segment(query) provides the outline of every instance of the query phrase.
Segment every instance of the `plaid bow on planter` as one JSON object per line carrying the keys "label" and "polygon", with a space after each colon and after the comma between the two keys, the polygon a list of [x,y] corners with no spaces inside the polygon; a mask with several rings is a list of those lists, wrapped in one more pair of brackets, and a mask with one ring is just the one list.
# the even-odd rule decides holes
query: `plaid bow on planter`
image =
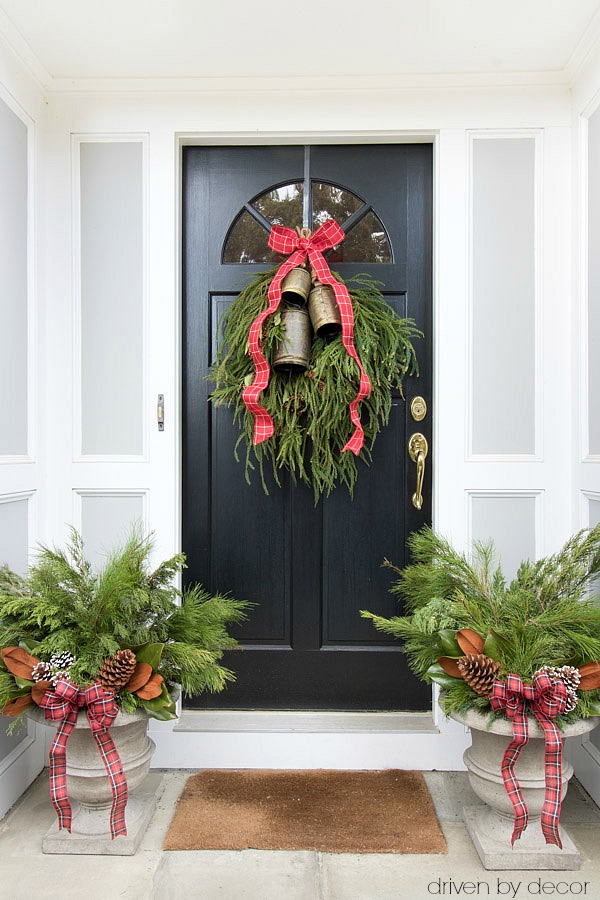
{"label": "plaid bow on planter", "polygon": [[54,690],[46,693],[38,705],[45,710],[46,720],[59,722],[57,732],[50,749],[49,770],[50,796],[58,817],[59,829],[65,827],[71,833],[72,821],[72,809],[68,796],[66,769],[66,754],[68,738],[76,726],[78,711],[85,707],[90,727],[109,778],[113,799],[110,816],[110,826],[111,838],[127,834],[125,813],[128,797],[128,787],[120,756],[109,730],[119,711],[112,691],[105,690],[98,682],[83,690],[63,679],[59,679]]}
{"label": "plaid bow on planter", "polygon": [[529,711],[535,716],[544,733],[545,797],[541,815],[541,828],[547,843],[563,848],[559,833],[559,824],[562,801],[562,739],[557,726],[552,720],[565,711],[567,700],[566,688],[562,681],[553,681],[546,673],[535,673],[532,684],[525,684],[519,675],[509,674],[505,682],[495,681],[490,699],[491,706],[496,711],[503,710],[512,723],[513,738],[505,751],[501,766],[501,772],[505,789],[514,807],[514,826],[511,845],[521,836],[528,824],[528,810],[514,768],[522,749],[529,742],[528,721]]}
{"label": "plaid bow on planter", "polygon": [[250,328],[248,339],[249,351],[254,363],[255,375],[252,384],[245,388],[242,395],[245,405],[254,418],[254,445],[270,438],[274,432],[273,420],[258,400],[260,394],[268,385],[270,372],[269,364],[261,348],[262,326],[266,319],[277,310],[281,301],[281,284],[285,276],[294,268],[301,265],[307,258],[319,281],[332,287],[340,313],[342,330],[342,342],[348,353],[356,362],[360,371],[360,383],[356,398],[350,404],[350,418],[355,427],[354,433],[341,451],[351,450],[357,456],[363,447],[364,435],[358,411],[359,403],[371,393],[371,385],[354,345],[354,314],[351,300],[346,286],[334,278],[322,254],[325,250],[335,247],[346,237],[340,225],[331,219],[325,222],[310,236],[300,235],[292,229],[282,226],[273,226],[268,240],[269,247],[279,254],[291,254],[279,268],[269,287],[267,308],[256,317]]}

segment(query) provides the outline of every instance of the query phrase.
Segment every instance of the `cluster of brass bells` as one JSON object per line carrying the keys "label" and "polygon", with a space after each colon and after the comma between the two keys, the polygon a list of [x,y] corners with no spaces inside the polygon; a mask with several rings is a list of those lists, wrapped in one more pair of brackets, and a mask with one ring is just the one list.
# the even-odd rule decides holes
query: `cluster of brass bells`
{"label": "cluster of brass bells", "polygon": [[282,281],[282,299],[284,303],[282,315],[285,331],[284,337],[275,348],[272,359],[273,368],[282,372],[296,373],[307,370],[309,365],[313,331],[319,336],[329,340],[341,332],[341,321],[333,287],[319,283],[313,286],[311,275],[306,268],[298,267],[291,270]]}

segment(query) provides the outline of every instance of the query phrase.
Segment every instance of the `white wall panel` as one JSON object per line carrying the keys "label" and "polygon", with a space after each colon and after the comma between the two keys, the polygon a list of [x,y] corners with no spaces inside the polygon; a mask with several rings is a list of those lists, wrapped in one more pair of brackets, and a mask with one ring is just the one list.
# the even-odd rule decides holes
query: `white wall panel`
{"label": "white wall panel", "polygon": [[536,558],[536,498],[535,494],[497,493],[482,493],[471,493],[471,540],[483,542],[493,541],[503,571],[507,580],[514,578],[521,560]]}
{"label": "white wall panel", "polygon": [[[597,500],[588,496],[589,522],[589,527],[594,527],[600,523],[600,495]],[[597,728],[590,733],[589,739],[600,751],[600,728]],[[600,592],[600,581],[596,585],[596,592]]]}
{"label": "white wall panel", "polygon": [[[20,575],[26,573],[28,562],[28,499],[4,500],[0,499],[0,565],[6,564]],[[5,717],[0,716],[0,761],[6,757],[17,745],[22,740],[22,734],[8,736],[5,730],[11,721]]]}
{"label": "white wall panel", "polygon": [[0,455],[26,455],[28,447],[27,419],[28,415],[28,259],[27,241],[28,221],[28,153],[27,126],[0,98],[0,333],[3,337],[0,358],[0,384],[2,388],[0,404]]}
{"label": "white wall panel", "polygon": [[594,455],[600,454],[600,108],[588,120],[588,309],[588,422],[589,432],[588,436],[589,452]]}
{"label": "white wall panel", "polygon": [[143,528],[145,521],[145,495],[133,493],[83,493],[79,494],[81,505],[81,531],[86,547],[86,557],[95,565],[103,565],[107,555],[123,544],[134,526],[139,525]]}
{"label": "white wall panel", "polygon": [[82,141],[79,145],[80,159],[81,375],[81,447],[83,455],[140,455],[143,451],[144,236],[143,143],[139,141]]}
{"label": "white wall panel", "polygon": [[6,564],[14,571],[20,574],[25,574],[28,566],[28,553],[29,537],[28,520],[29,516],[28,499],[24,498],[4,500],[0,497],[0,564]]}
{"label": "white wall panel", "polygon": [[471,369],[472,419],[471,449],[473,454],[535,454],[535,439],[535,139],[530,137],[474,137],[472,141],[471,164],[471,257],[472,301],[471,305],[472,363]]}

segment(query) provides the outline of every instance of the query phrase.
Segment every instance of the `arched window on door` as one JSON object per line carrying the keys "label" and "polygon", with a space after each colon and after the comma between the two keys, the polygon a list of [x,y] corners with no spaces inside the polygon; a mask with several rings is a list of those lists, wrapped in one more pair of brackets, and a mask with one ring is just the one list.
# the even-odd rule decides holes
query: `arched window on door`
{"label": "arched window on door", "polygon": [[305,182],[297,181],[273,186],[244,205],[231,226],[224,243],[222,259],[224,264],[281,263],[281,257],[270,250],[266,241],[272,225],[281,225],[294,228],[308,218],[309,226],[313,231],[329,218],[338,222],[346,234],[345,241],[325,254],[330,264],[343,263],[393,263],[391,246],[385,227],[377,214],[367,202],[342,186],[311,179],[309,197],[305,199]]}

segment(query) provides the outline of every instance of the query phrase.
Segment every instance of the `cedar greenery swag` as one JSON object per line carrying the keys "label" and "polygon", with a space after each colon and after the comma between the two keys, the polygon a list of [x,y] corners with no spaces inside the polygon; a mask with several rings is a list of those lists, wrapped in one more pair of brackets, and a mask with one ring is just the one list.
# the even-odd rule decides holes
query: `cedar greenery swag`
{"label": "cedar greenery swag", "polygon": [[[268,493],[264,467],[271,468],[276,485],[281,486],[280,472],[288,470],[295,484],[299,480],[312,487],[316,502],[341,483],[352,494],[359,472],[352,452],[342,452],[354,429],[347,410],[357,393],[360,377],[358,365],[348,354],[339,334],[332,339],[313,335],[307,372],[292,374],[272,370],[260,402],[273,419],[274,433],[270,439],[258,444],[253,443],[254,420],[242,397],[243,390],[251,384],[254,376],[253,362],[248,350],[248,331],[258,315],[267,308],[269,287],[276,273],[275,268],[255,277],[235,299],[226,316],[214,367],[209,377],[215,384],[210,400],[215,404],[231,407],[242,430],[234,451],[239,462],[239,446],[245,443],[245,473],[248,484],[253,470],[258,467],[263,488]],[[404,376],[418,371],[413,341],[421,335],[412,320],[400,318],[384,299],[375,280],[366,275],[358,275],[347,283],[354,315],[354,340],[357,352],[371,383],[371,391],[359,406],[366,441],[358,457],[369,464],[377,433],[388,423],[394,390],[401,393]],[[281,308],[266,319],[262,334],[262,350],[268,360],[285,335]]]}
{"label": "cedar greenery swag", "polygon": [[43,547],[24,578],[4,566],[0,570],[0,711],[20,721],[27,708],[36,704],[63,678],[83,689],[95,683],[113,692],[117,706],[127,713],[141,707],[152,717],[163,720],[175,717],[174,691],[180,688],[186,695],[222,690],[235,675],[220,663],[224,650],[237,647],[237,641],[227,633],[229,626],[246,618],[248,603],[222,595],[211,595],[198,584],[182,592],[172,583],[185,564],[185,555],[178,554],[151,569],[149,560],[153,545],[153,535],[144,536],[136,529],[118,550],[113,551],[100,571],[95,571],[85,556],[82,538],[73,528],[66,550]]}
{"label": "cedar greenery swag", "polygon": [[456,551],[449,542],[428,527],[412,534],[408,541],[413,563],[401,571],[387,561],[383,562],[399,576],[391,589],[405,604],[405,614],[387,618],[362,610],[362,616],[371,619],[376,628],[403,641],[409,665],[419,678],[442,686],[441,702],[445,712],[463,714],[472,709],[485,714],[498,709],[492,700],[513,673],[527,683],[544,674],[567,697],[563,712],[556,719],[558,727],[577,719],[600,715],[600,598],[589,595],[600,572],[600,525],[573,535],[557,553],[534,562],[522,561],[515,578],[509,584],[496,562],[492,543],[475,543],[472,559]]}

